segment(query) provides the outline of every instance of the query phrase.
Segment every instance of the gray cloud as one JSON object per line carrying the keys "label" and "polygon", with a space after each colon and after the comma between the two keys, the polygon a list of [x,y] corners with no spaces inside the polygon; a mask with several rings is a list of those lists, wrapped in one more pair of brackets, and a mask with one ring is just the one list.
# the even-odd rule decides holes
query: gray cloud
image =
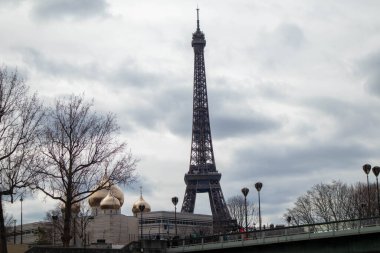
{"label": "gray cloud", "polygon": [[128,120],[120,120],[123,131],[137,131],[142,128],[151,129],[156,129],[163,126],[175,134],[184,135],[188,135],[191,128],[192,86],[186,88],[182,88],[181,84],[185,80],[169,75],[158,75],[144,70],[136,63],[132,60],[127,60],[115,68],[108,68],[102,67],[100,62],[77,63],[60,60],[61,61],[46,57],[46,55],[39,51],[31,48],[25,48],[21,50],[24,62],[28,64],[31,68],[50,76],[59,79],[65,79],[77,82],[81,80],[99,83],[99,82],[106,83],[108,87],[120,93],[120,89],[127,92],[138,91],[143,98],[142,104],[125,104],[125,108],[119,112],[123,115],[128,115]]}
{"label": "gray cloud", "polygon": [[364,145],[360,143],[336,143],[334,140],[330,142],[319,142],[315,141],[295,146],[291,146],[286,144],[273,146],[274,145],[264,145],[242,148],[235,151],[234,160],[234,164],[239,164],[238,173],[236,170],[228,176],[238,179],[237,178],[244,174],[246,178],[255,178],[258,174],[262,177],[273,178],[279,174],[303,176],[311,175],[312,172],[321,171],[325,169],[346,169],[351,167],[359,161],[363,161],[371,155],[375,155],[374,151],[369,149]]}
{"label": "gray cloud", "polygon": [[252,112],[245,115],[227,114],[218,114],[214,119],[212,123],[212,128],[213,135],[217,138],[229,138],[240,137],[258,134],[265,132],[271,131],[278,130],[281,125],[280,123],[263,115],[258,113]]}
{"label": "gray cloud", "polygon": [[303,31],[297,24],[286,23],[282,23],[273,30],[262,34],[254,47],[251,55],[255,55],[255,57],[258,57],[263,68],[268,69],[266,68],[272,69],[283,68],[283,64],[293,59],[297,56],[298,52],[302,49],[306,41]]}
{"label": "gray cloud", "polygon": [[138,65],[131,60],[125,62],[119,65],[122,65],[116,69],[111,71],[112,72],[107,74],[109,75],[107,79],[113,84],[119,84],[121,88],[121,86],[126,85],[131,85],[140,88],[147,86],[156,86],[158,80],[159,82],[159,77],[156,75],[147,71],[142,70]]}
{"label": "gray cloud", "polygon": [[25,1],[26,0],[0,0],[0,8],[3,7],[16,7],[21,4],[21,3]]}
{"label": "gray cloud", "polygon": [[368,91],[374,95],[379,96],[380,96],[380,72],[375,72],[377,73],[371,73],[366,82],[366,84],[368,87]]}
{"label": "gray cloud", "polygon": [[31,48],[24,48],[20,50],[24,62],[30,66],[30,68],[35,69],[50,76],[72,78],[80,78],[87,77],[89,78],[93,76],[92,73],[97,73],[97,67],[93,65],[75,66],[74,64],[62,61],[58,62],[48,58],[42,53],[38,50]]}
{"label": "gray cloud", "polygon": [[52,1],[48,0],[38,0],[34,2],[33,12],[34,16],[40,19],[59,20],[63,19],[66,20],[78,20],[108,15],[107,11],[108,5],[105,0],[56,0]]}
{"label": "gray cloud", "polygon": [[100,82],[105,82],[110,86],[116,86],[118,89],[123,87],[130,86],[141,88],[145,86],[153,86],[157,84],[157,76],[141,69],[132,59],[128,59],[115,68],[107,68],[100,62],[94,61],[90,61],[86,63],[72,62],[50,58],[40,51],[32,48],[25,48],[20,50],[23,58],[24,62],[30,66],[30,68],[38,70],[48,76],[72,80],[84,80]]}
{"label": "gray cloud", "polygon": [[144,96],[146,100],[151,102],[141,105],[134,105],[128,108],[125,113],[130,116],[133,121],[133,125],[135,126],[134,130],[137,130],[142,127],[146,129],[155,129],[157,130],[162,127],[177,135],[184,136],[191,134],[191,98],[192,100],[191,91],[179,87],[163,88],[162,85],[163,80],[156,80],[155,82],[156,86],[152,88],[151,92],[146,92]]}
{"label": "gray cloud", "polygon": [[364,84],[367,91],[371,94],[380,97],[380,52],[376,52],[369,55],[365,58],[362,60],[358,62],[358,67],[364,79]]}
{"label": "gray cloud", "polygon": [[380,115],[372,109],[373,105],[369,105],[366,101],[346,101],[342,98],[320,97],[315,97],[302,102],[303,107],[309,107],[315,110],[323,113],[323,117],[327,117],[335,122],[334,126],[335,138],[346,143],[355,140],[363,140],[375,142],[371,137],[378,132],[378,125],[380,125]]}
{"label": "gray cloud", "polygon": [[137,180],[133,184],[126,186],[121,187],[126,190],[127,190],[134,195],[140,195],[140,187],[142,187],[142,192],[143,190],[144,195],[151,195],[155,190],[158,186],[151,178],[145,176],[141,176],[137,178]]}
{"label": "gray cloud", "polygon": [[285,24],[287,23],[279,25],[273,33],[274,34],[273,41],[278,46],[296,49],[300,49],[305,42],[305,40],[303,32],[299,26],[295,24]]}

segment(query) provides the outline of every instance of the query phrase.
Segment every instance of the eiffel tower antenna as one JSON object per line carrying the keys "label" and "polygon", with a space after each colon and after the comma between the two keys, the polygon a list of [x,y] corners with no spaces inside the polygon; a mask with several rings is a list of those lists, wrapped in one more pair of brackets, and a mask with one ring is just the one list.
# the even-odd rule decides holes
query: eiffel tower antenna
{"label": "eiffel tower antenna", "polygon": [[197,10],[196,8],[197,12],[197,30],[200,30],[199,19],[199,9],[197,4]]}

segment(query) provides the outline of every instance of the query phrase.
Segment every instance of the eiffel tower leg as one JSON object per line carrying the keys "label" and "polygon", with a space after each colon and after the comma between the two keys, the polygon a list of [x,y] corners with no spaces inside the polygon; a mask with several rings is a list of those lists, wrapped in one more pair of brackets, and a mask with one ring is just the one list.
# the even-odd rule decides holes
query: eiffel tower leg
{"label": "eiffel tower leg", "polygon": [[187,185],[186,189],[183,203],[182,207],[181,212],[188,213],[193,213],[194,211],[196,196],[196,189],[191,185]]}
{"label": "eiffel tower leg", "polygon": [[231,225],[231,220],[232,220],[227,207],[219,182],[210,182],[210,188],[209,193],[210,205],[213,216],[214,229],[214,233],[217,233],[222,232],[222,233],[230,231],[233,229]]}

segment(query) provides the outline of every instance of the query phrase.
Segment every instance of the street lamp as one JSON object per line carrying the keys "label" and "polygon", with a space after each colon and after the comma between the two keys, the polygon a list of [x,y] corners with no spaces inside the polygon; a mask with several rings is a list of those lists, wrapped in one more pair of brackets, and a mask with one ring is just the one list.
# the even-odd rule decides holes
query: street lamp
{"label": "street lamp", "polygon": [[379,189],[378,180],[378,176],[380,172],[380,167],[378,166],[376,166],[372,168],[372,170],[374,174],[376,177],[377,194],[378,212],[379,217],[380,215],[380,202]]}
{"label": "street lamp", "polygon": [[292,218],[291,216],[287,216],[287,219],[286,220],[288,224],[288,227],[290,227],[290,223]]}
{"label": "street lamp", "polygon": [[177,237],[177,228],[176,213],[176,206],[178,202],[178,197],[174,196],[176,197],[172,197],[172,203],[174,204],[175,208],[175,234]]}
{"label": "street lamp", "polygon": [[143,234],[143,212],[145,208],[145,205],[144,204],[140,204],[139,207],[141,218],[140,220],[141,224],[141,235],[140,240],[142,240]]}
{"label": "street lamp", "polygon": [[369,174],[371,170],[371,166],[370,164],[366,164],[364,165],[363,166],[363,170],[365,173],[367,177],[367,186],[368,202],[368,206],[367,217],[370,217],[371,204],[370,201],[370,194],[369,181],[368,174]]}
{"label": "street lamp", "polygon": [[[87,219],[88,220],[84,222],[86,222],[83,227],[84,232],[82,232],[82,234],[84,238],[84,246],[85,248],[88,243],[89,245],[89,239],[87,235],[88,234],[87,232],[87,228],[90,223],[90,221],[94,220],[94,216],[88,216]],[[86,238],[88,239],[86,243]]]}
{"label": "street lamp", "polygon": [[77,233],[76,232],[77,228],[76,230],[76,226],[77,218],[76,220],[77,216],[77,213],[74,213],[73,216],[73,220],[74,224],[73,224],[74,226],[73,231],[74,229],[73,233],[74,237],[73,235],[74,239],[73,237],[73,243],[76,248],[77,244],[76,237]]}
{"label": "street lamp", "polygon": [[14,244],[16,244],[16,219],[13,220],[14,224]]}
{"label": "street lamp", "polygon": [[262,221],[261,220],[261,213],[260,198],[260,192],[262,188],[263,184],[261,182],[257,182],[255,185],[255,187],[258,192],[259,209],[259,229],[261,230]]}
{"label": "street lamp", "polygon": [[359,214],[360,218],[359,226],[361,226],[362,222],[362,220],[364,217],[363,212],[364,214],[364,210],[366,206],[366,204],[364,203],[360,203],[360,210]]}
{"label": "street lamp", "polygon": [[56,235],[55,231],[56,221],[58,220],[58,216],[56,215],[52,215],[53,225],[53,245],[55,245],[55,233]]}
{"label": "street lamp", "polygon": [[141,229],[140,244],[140,249],[142,253],[143,251],[142,239],[143,237],[143,212],[145,208],[145,205],[144,204],[140,204],[138,207],[140,211],[141,219],[140,218],[141,222],[140,220],[141,224]]}
{"label": "street lamp", "polygon": [[247,215],[247,203],[246,198],[249,192],[249,189],[245,187],[241,189],[241,193],[242,192],[244,196],[245,212],[245,231],[248,232],[248,228]]}
{"label": "street lamp", "polygon": [[20,237],[21,235],[20,240],[20,244],[23,244],[23,226],[22,228],[23,224],[23,216],[22,209],[23,197],[22,194],[20,199],[21,207],[21,222],[20,226],[21,224],[20,229],[21,230]]}
{"label": "street lamp", "polygon": [[364,218],[363,212],[364,214],[364,210],[366,207],[366,203],[361,203],[360,205],[361,209],[361,213],[360,217],[363,218]]}

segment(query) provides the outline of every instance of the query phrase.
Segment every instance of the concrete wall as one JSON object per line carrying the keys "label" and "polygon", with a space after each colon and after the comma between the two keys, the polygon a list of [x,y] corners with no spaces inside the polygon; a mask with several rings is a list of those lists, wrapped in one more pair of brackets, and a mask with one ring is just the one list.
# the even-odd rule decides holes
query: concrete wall
{"label": "concrete wall", "polygon": [[[158,234],[162,238],[172,238],[175,234],[175,223],[177,223],[177,234],[182,238],[189,235],[194,233],[206,235],[212,234],[213,227],[212,229],[213,221],[211,215],[196,214],[182,213],[177,213],[165,211],[154,211],[156,212],[143,213],[143,238],[146,239],[151,238],[155,238]],[[140,221],[141,217],[139,213],[137,217]],[[141,230],[141,224],[139,228],[139,234]]]}
{"label": "concrete wall", "polygon": [[87,231],[89,236],[89,243],[95,243],[99,240],[103,240],[107,243],[122,245],[128,244],[133,241],[138,241],[138,219],[134,217],[117,214],[99,214],[93,218],[95,219],[89,223]]}

